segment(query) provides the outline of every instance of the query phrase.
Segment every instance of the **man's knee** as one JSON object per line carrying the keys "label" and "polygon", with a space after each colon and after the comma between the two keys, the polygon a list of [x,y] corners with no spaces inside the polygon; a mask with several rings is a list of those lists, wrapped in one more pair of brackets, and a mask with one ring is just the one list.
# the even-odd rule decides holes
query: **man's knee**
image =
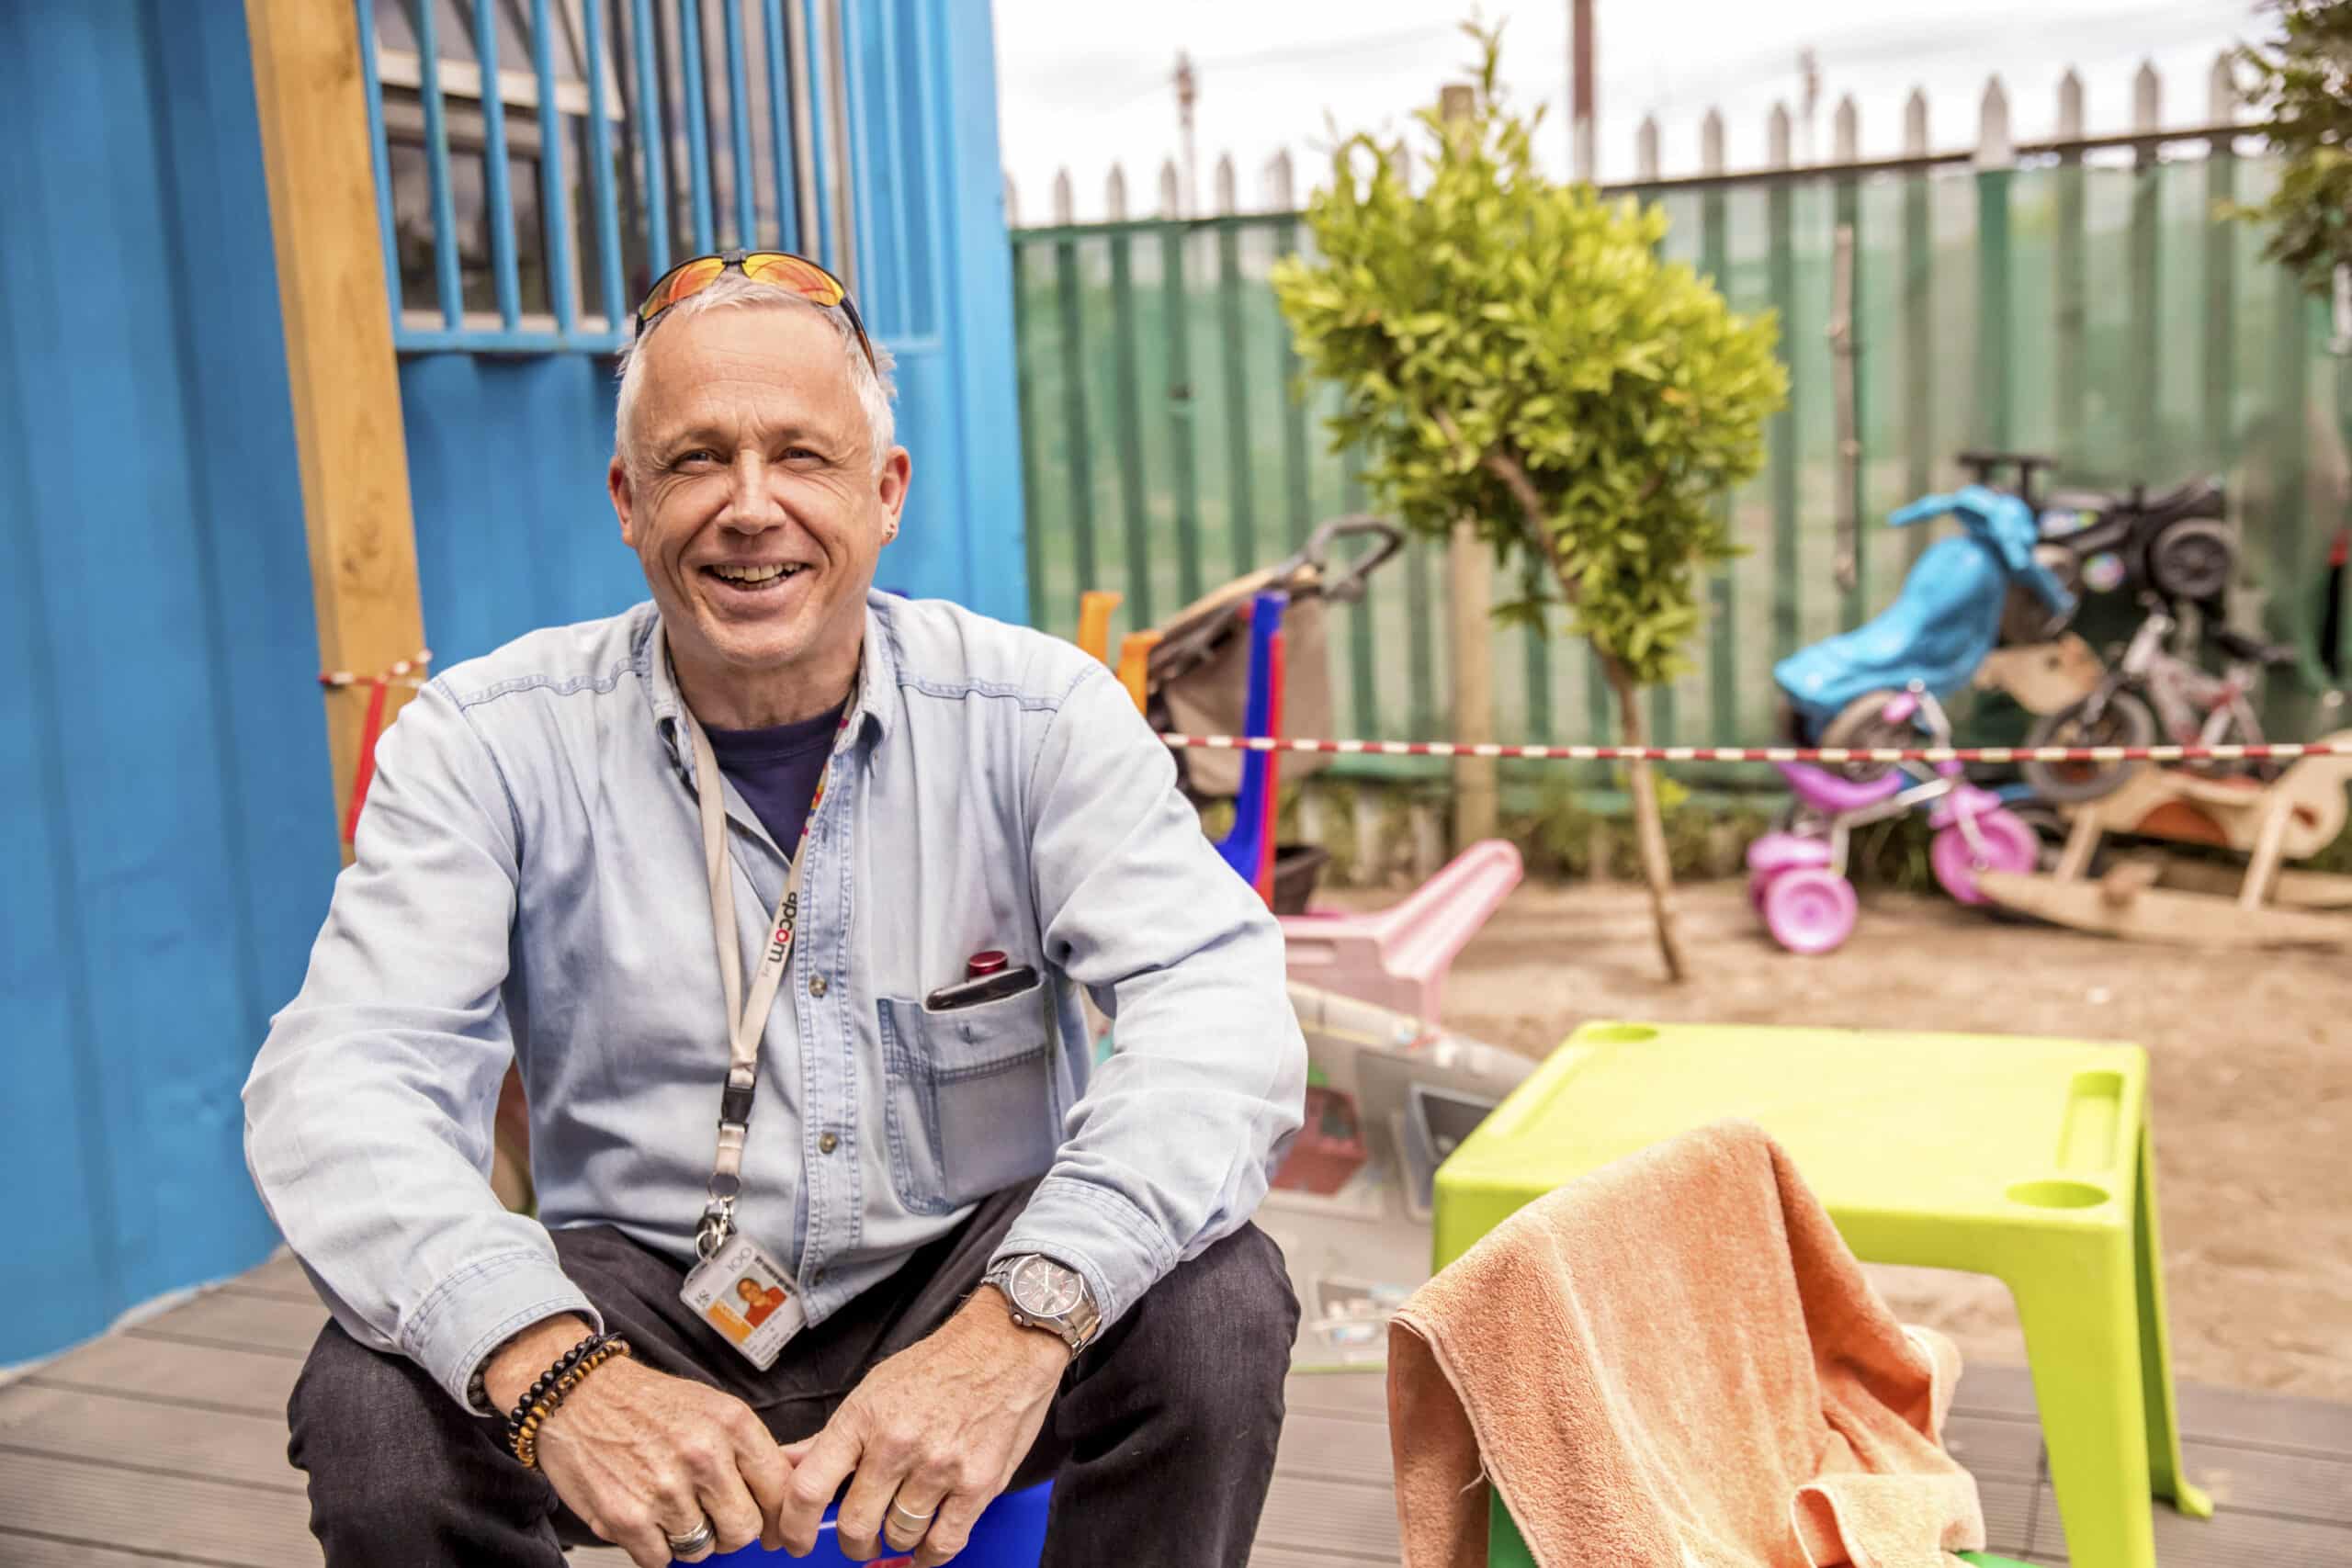
{"label": "man's knee", "polygon": [[1277,1416],[1300,1314],[1279,1247],[1255,1225],[1246,1225],[1176,1268],[1149,1290],[1131,1312],[1126,1338],[1114,1356],[1166,1387],[1196,1390],[1204,1408],[1269,1403]]}
{"label": "man's knee", "polygon": [[289,1461],[307,1474],[314,1532],[323,1540],[412,1541],[435,1529],[438,1513],[469,1491],[468,1471],[480,1471],[479,1457],[466,1450],[486,1440],[430,1377],[407,1359],[368,1350],[331,1322],[315,1343],[288,1401]]}

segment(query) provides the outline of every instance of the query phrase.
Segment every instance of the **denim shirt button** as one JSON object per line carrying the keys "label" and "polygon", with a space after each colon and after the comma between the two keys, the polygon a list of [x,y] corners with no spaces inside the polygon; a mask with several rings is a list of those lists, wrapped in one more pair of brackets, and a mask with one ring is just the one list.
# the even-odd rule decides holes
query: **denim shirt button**
{"label": "denim shirt button", "polygon": [[809,992],[812,997],[821,998],[827,992],[828,983],[824,975],[820,973],[811,976],[808,986]]}
{"label": "denim shirt button", "polygon": [[830,1155],[837,1149],[840,1140],[835,1133],[829,1131],[822,1134],[818,1140],[818,1148],[821,1154]]}

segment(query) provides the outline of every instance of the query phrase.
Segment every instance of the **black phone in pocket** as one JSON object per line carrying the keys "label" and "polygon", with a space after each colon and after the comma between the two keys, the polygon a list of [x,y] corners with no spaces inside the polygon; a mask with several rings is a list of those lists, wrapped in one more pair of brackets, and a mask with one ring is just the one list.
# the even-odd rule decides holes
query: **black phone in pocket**
{"label": "black phone in pocket", "polygon": [[935,989],[925,999],[925,1008],[933,1012],[952,1010],[1016,996],[1039,983],[1039,975],[1034,967],[1023,964],[967,979]]}

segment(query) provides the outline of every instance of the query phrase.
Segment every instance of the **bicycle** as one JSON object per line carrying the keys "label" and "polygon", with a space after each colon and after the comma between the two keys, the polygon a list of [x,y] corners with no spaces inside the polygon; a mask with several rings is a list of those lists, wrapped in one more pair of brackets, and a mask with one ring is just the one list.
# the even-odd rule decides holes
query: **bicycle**
{"label": "bicycle", "polygon": [[[2036,720],[2024,739],[2027,747],[2143,748],[2156,743],[2159,733],[2174,743],[2206,746],[2260,744],[2264,738],[2253,701],[2264,667],[2294,662],[2292,649],[2262,643],[2221,626],[2211,630],[2212,641],[2229,661],[2218,677],[2170,647],[2179,624],[2159,600],[2145,594],[2148,613],[2116,664],[2086,698]],[[2118,790],[2143,763],[2134,759],[2063,762],[2024,761],[2021,773],[2041,797],[2056,804],[2081,804]]]}

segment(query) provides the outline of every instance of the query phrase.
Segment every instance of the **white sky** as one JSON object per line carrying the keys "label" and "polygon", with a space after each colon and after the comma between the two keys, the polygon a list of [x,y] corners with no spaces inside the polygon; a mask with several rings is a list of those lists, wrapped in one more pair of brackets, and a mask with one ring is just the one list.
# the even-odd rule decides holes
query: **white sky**
{"label": "white sky", "polygon": [[[2009,91],[2014,138],[2026,141],[2053,134],[2057,82],[2071,63],[2084,79],[2091,133],[2129,129],[2132,74],[2145,59],[2162,76],[2165,125],[2205,124],[2211,62],[2234,40],[2273,30],[2248,0],[1595,0],[1600,177],[1631,178],[1637,123],[1653,112],[1661,125],[1663,173],[1696,172],[1700,119],[1710,106],[1723,109],[1731,167],[1759,164],[1770,106],[1783,99],[1799,117],[1795,152],[1806,155],[1797,51],[1813,48],[1822,76],[1815,142],[1825,158],[1838,97],[1856,96],[1864,157],[1898,153],[1903,104],[1914,85],[1927,91],[1932,144],[1939,150],[1973,145],[1984,81],[1997,71]],[[1070,170],[1080,220],[1102,217],[1104,181],[1114,162],[1125,164],[1131,214],[1155,211],[1159,164],[1178,150],[1172,67],[1179,49],[1190,51],[1201,83],[1196,111],[1202,205],[1209,205],[1216,157],[1233,154],[1243,209],[1261,206],[1261,170],[1283,147],[1297,160],[1301,196],[1321,175],[1328,114],[1345,131],[1397,124],[1469,62],[1471,44],[1455,30],[1471,0],[994,0],[1003,164],[1016,183],[1022,221],[1046,221],[1056,171]],[[1567,0],[1485,0],[1485,15],[1505,20],[1504,75],[1521,107],[1549,103],[1542,146],[1565,172]]]}

